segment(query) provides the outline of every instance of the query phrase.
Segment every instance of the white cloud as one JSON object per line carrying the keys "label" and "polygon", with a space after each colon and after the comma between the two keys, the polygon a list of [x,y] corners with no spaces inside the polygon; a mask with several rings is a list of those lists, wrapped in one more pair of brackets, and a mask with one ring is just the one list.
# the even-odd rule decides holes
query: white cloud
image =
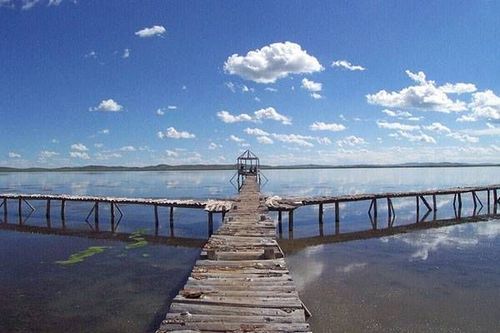
{"label": "white cloud", "polygon": [[310,125],[310,129],[314,131],[329,131],[336,132],[345,130],[346,128],[344,125],[335,123],[315,122],[314,123]]}
{"label": "white cloud", "polygon": [[95,143],[94,146],[95,148],[99,148],[99,149],[104,147],[104,144],[100,143]]}
{"label": "white cloud", "polygon": [[334,67],[338,67],[352,71],[363,71],[367,69],[362,66],[358,65],[354,65],[349,62],[350,61],[344,60],[339,60],[332,62],[331,66]]}
{"label": "white cloud", "polygon": [[93,111],[112,112],[118,112],[122,111],[123,107],[123,106],[119,104],[115,101],[112,99],[108,99],[106,100],[102,100],[98,106],[89,108],[89,111]]}
{"label": "white cloud", "polygon": [[84,144],[80,143],[75,143],[77,144],[72,144],[71,146],[71,150],[79,151],[81,152],[88,151],[88,149]]}
{"label": "white cloud", "polygon": [[462,142],[472,143],[476,143],[479,142],[479,138],[475,137],[469,135],[464,133],[453,132],[449,134],[448,135],[448,136],[454,139],[458,140]]}
{"label": "white cloud", "polygon": [[328,145],[332,143],[332,141],[327,137],[317,137],[316,140],[319,144],[326,145]]}
{"label": "white cloud", "polygon": [[469,134],[477,136],[499,136],[500,138],[500,127],[495,127],[490,124],[486,124],[490,126],[486,126],[488,127],[483,129],[469,130],[465,130],[466,133]]}
{"label": "white cloud", "polygon": [[8,157],[11,158],[20,158],[22,157],[19,153],[13,152],[8,152]]}
{"label": "white cloud", "polygon": [[235,84],[232,82],[225,82],[224,84],[231,92],[235,93],[236,91]]}
{"label": "white cloud", "polygon": [[28,10],[32,8],[38,3],[41,1],[39,0],[22,0],[22,4],[21,9],[24,10]]}
{"label": "white cloud", "polygon": [[306,78],[303,78],[301,82],[301,88],[302,88],[311,92],[320,92],[322,89],[322,83],[315,82]]}
{"label": "white cloud", "polygon": [[381,111],[388,116],[393,117],[406,118],[410,118],[414,116],[410,113],[411,112],[397,110],[393,111],[394,110],[385,109]]}
{"label": "white cloud", "polygon": [[267,136],[258,136],[257,139],[258,142],[262,144],[272,144],[275,142],[272,139]]}
{"label": "white cloud", "polygon": [[129,58],[130,56],[130,49],[126,48],[127,49],[124,49],[123,53],[122,58]]}
{"label": "white cloud", "polygon": [[311,93],[310,96],[315,99],[322,99],[323,97],[323,95],[313,92],[315,93]]}
{"label": "white cloud", "polygon": [[407,132],[403,130],[399,130],[397,133],[398,136],[406,139],[412,142],[416,142],[429,143],[436,144],[436,140],[433,137],[421,132],[418,134],[413,134],[409,132]]}
{"label": "white cloud", "polygon": [[233,115],[231,114],[227,111],[220,111],[218,112],[217,113],[217,117],[222,121],[225,123],[232,123],[248,121],[254,121],[254,119],[249,115],[244,113],[239,115]]}
{"label": "white cloud", "polygon": [[402,124],[398,122],[377,121],[377,126],[380,128],[396,130],[409,131],[419,130],[421,126],[416,125],[412,125]]}
{"label": "white cloud", "polygon": [[115,152],[98,152],[93,156],[98,160],[107,160],[115,158],[120,158],[123,156],[119,153]]}
{"label": "white cloud", "polygon": [[49,0],[48,6],[57,6],[61,4],[63,0]]}
{"label": "white cloud", "polygon": [[91,58],[95,59],[97,58],[97,54],[96,51],[93,50],[83,56],[86,58]]}
{"label": "white cloud", "polygon": [[222,148],[222,145],[214,143],[215,142],[211,142],[208,147],[209,150],[214,150],[220,148]]}
{"label": "white cloud", "polygon": [[467,106],[471,109],[472,113],[470,116],[475,119],[484,118],[498,120],[500,119],[500,97],[490,90],[486,90],[486,91],[474,93],[472,96],[472,102]]}
{"label": "white cloud", "polygon": [[349,146],[353,146],[365,144],[366,142],[364,138],[351,135],[352,136],[348,136],[342,139],[337,141],[337,145],[340,147]]}
{"label": "white cloud", "polygon": [[165,138],[180,139],[190,139],[195,138],[195,135],[186,131],[177,131],[174,127],[170,127],[164,132],[158,131],[157,136],[161,139]]}
{"label": "white cloud", "polygon": [[110,133],[110,130],[108,129],[103,129],[101,130],[97,133],[102,134],[106,135]]}
{"label": "white cloud", "polygon": [[286,125],[291,125],[291,120],[290,118],[279,113],[272,107],[267,108],[258,110],[254,112],[254,116],[251,116],[245,113],[237,115],[233,115],[226,111],[221,111],[217,113],[218,118],[225,123],[232,123],[248,121],[249,122],[254,122],[262,120],[267,119],[278,121]]}
{"label": "white cloud", "polygon": [[119,149],[119,151],[126,152],[132,152],[136,151],[136,148],[134,146],[128,145],[129,146],[124,146]]}
{"label": "white cloud", "polygon": [[269,133],[261,129],[257,128],[247,128],[243,131],[249,135],[260,136],[268,136],[269,134]]}
{"label": "white cloud", "polygon": [[168,104],[167,109],[172,110],[176,110],[178,107],[174,105],[169,105]]}
{"label": "white cloud", "polygon": [[162,36],[166,31],[166,30],[163,26],[157,25],[154,26],[150,28],[145,28],[136,32],[135,31],[135,35],[140,36],[138,37],[144,38],[158,36]]}
{"label": "white cloud", "polygon": [[90,158],[88,154],[89,153],[77,151],[74,151],[70,152],[70,157],[75,158],[82,159],[86,159],[84,160],[90,159]]}
{"label": "white cloud", "polygon": [[424,128],[424,129],[436,132],[442,134],[447,134],[451,133],[451,130],[449,128],[442,124],[438,122],[435,122],[430,125],[422,127]]}
{"label": "white cloud", "polygon": [[463,115],[456,119],[458,123],[459,122],[474,122],[478,120],[472,115]]}
{"label": "white cloud", "polygon": [[39,156],[42,159],[46,159],[54,157],[59,155],[59,153],[52,151],[42,150],[44,151],[40,151]]}
{"label": "white cloud", "polygon": [[230,135],[229,139],[230,137],[230,141],[231,140],[238,143],[243,143],[245,140],[234,135]]}
{"label": "white cloud", "polygon": [[276,92],[279,91],[275,88],[269,87],[267,87],[263,90],[272,92]]}
{"label": "white cloud", "polygon": [[278,79],[286,77],[291,74],[311,73],[321,71],[324,69],[315,57],[310,55],[298,44],[287,41],[283,43],[274,43],[256,50],[250,51],[244,56],[234,54],[229,57],[224,64],[224,69],[226,73],[237,75],[245,79],[260,83],[273,83]]}
{"label": "white cloud", "polygon": [[166,113],[161,109],[157,109],[156,112],[156,113],[158,116],[162,116]]}
{"label": "white cloud", "polygon": [[257,120],[268,119],[274,120],[283,123],[281,124],[289,125],[291,124],[291,120],[290,118],[279,113],[272,107],[266,107],[268,108],[258,110],[254,112],[255,116]]}
{"label": "white cloud", "polygon": [[[407,70],[406,73],[417,85],[406,87],[399,91],[389,92],[382,90],[374,94],[370,94],[366,95],[368,103],[389,107],[395,107],[405,109],[416,109],[424,111],[434,111],[447,113],[465,111],[467,108],[465,102],[458,100],[451,100],[444,90],[450,91],[450,87],[458,87],[458,84],[440,87],[436,86],[434,81],[427,80],[424,72],[413,73]],[[460,88],[463,85],[469,84],[460,84]]]}
{"label": "white cloud", "polygon": [[178,155],[178,152],[170,150],[166,150],[167,157],[178,157],[179,153]]}
{"label": "white cloud", "polygon": [[455,94],[471,93],[476,91],[477,89],[475,85],[470,83],[457,83],[455,84],[447,83],[444,85],[439,87],[440,90],[446,93]]}

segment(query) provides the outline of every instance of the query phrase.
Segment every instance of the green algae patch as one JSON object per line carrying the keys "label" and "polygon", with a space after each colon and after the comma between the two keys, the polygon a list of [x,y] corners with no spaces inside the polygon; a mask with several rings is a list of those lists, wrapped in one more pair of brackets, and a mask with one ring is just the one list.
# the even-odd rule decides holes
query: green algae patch
{"label": "green algae patch", "polygon": [[104,246],[91,246],[85,250],[72,254],[67,260],[61,261],[56,261],[57,264],[64,265],[70,265],[82,262],[86,259],[97,254],[104,252],[105,249],[110,247]]}
{"label": "green algae patch", "polygon": [[143,247],[147,245],[148,243],[144,237],[143,236],[145,232],[145,230],[144,229],[140,229],[130,234],[129,238],[132,242],[132,243],[127,245],[126,247],[127,251],[129,249],[134,249]]}

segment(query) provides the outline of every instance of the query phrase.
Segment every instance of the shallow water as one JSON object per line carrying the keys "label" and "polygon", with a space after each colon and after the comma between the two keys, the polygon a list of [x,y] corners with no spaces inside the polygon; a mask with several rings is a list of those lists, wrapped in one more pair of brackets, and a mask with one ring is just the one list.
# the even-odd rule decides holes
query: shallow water
{"label": "shallow water", "polygon": [[[310,321],[315,332],[346,331],[498,331],[500,276],[498,269],[500,221],[476,222],[361,240],[339,241],[338,234],[358,235],[354,232],[373,228],[367,213],[369,202],[341,205],[341,223],[336,227],[333,218],[333,208],[326,204],[324,225],[318,225],[316,207],[304,207],[296,211],[291,232],[285,215],[280,235],[293,277],[298,283],[303,300],[314,314]],[[199,247],[208,236],[206,212],[188,209],[175,209],[173,230],[168,223],[168,210],[160,210],[160,239],[140,248],[126,250],[128,234],[139,229],[150,236],[155,233],[152,207],[124,206],[118,232],[125,234],[123,238],[95,239],[84,220],[92,204],[68,203],[65,225],[69,230],[80,230],[78,237],[49,234],[54,230],[63,226],[55,206],[48,226],[44,218],[44,202],[31,202],[37,209],[28,219],[25,206],[25,225],[43,228],[45,234],[0,229],[0,293],[1,332],[56,332],[71,331],[94,332],[138,332],[154,330],[167,310],[169,302],[183,284],[199,252]],[[236,194],[229,182],[232,171],[183,172],[16,173],[0,173],[0,192],[55,193],[141,197],[196,198],[228,197]],[[496,176],[500,168],[409,168],[401,169],[264,170],[269,181],[262,189],[266,194],[290,196],[346,194],[440,188],[498,183]],[[416,223],[415,200],[399,199],[394,202],[396,213],[395,226]],[[54,263],[90,246],[110,246],[79,264],[64,266]],[[438,199],[438,211],[435,219],[455,219],[451,196]],[[109,230],[109,206],[100,207],[100,230]],[[11,201],[8,218],[9,226],[17,224],[17,205]],[[387,216],[381,204],[378,220],[378,229],[387,227]],[[463,217],[473,213],[471,198],[464,198]],[[181,247],[165,243],[173,233]],[[430,223],[434,218],[431,213],[421,224]],[[215,229],[220,222],[220,214],[215,221]]]}

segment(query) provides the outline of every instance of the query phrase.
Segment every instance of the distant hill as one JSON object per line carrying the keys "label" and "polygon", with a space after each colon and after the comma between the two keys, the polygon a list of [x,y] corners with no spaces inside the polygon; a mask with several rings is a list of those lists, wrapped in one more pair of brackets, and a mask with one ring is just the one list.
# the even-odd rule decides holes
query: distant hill
{"label": "distant hill", "polygon": [[[121,166],[114,166],[92,165],[76,167],[40,168],[36,167],[26,168],[0,167],[0,172],[99,172],[122,171],[187,171],[191,170],[195,171],[212,170],[236,170],[235,164],[201,164],[175,165],[159,164],[152,166],[137,167]],[[280,165],[276,166],[262,165],[260,169],[344,169],[367,168],[412,168],[435,167],[472,167],[493,166],[498,167],[500,164],[486,163],[478,164],[462,163],[441,162],[437,163],[415,163],[393,164],[384,165],[378,164],[333,165],[320,165],[314,164],[292,165]]]}

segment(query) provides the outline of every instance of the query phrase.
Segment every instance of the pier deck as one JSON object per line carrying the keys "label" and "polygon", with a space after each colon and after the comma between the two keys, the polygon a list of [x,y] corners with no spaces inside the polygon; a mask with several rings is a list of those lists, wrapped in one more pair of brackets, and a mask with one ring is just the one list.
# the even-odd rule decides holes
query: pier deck
{"label": "pier deck", "polygon": [[201,257],[196,263],[188,280],[184,287],[174,299],[167,316],[156,333],[171,332],[309,332],[310,328],[305,319],[305,310],[288,270],[281,250],[276,241],[274,222],[266,215],[267,211],[264,200],[260,195],[258,183],[254,177],[248,176],[243,185],[239,196],[225,217],[223,225],[208,241],[202,250]]}

